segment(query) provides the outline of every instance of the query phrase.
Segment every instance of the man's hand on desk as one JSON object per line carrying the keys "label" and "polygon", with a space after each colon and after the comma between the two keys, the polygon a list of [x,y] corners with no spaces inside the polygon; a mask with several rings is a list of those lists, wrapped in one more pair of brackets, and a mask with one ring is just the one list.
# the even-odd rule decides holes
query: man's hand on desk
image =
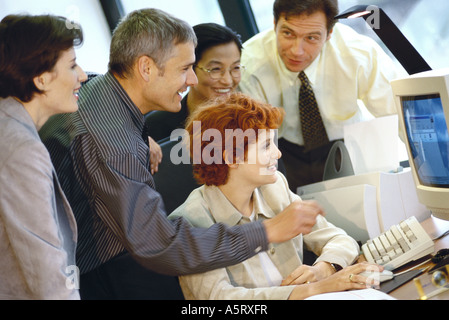
{"label": "man's hand on desk", "polygon": [[319,215],[324,215],[323,209],[314,201],[296,201],[292,203],[283,211],[275,217],[264,221],[265,228],[267,233],[268,241],[271,243],[279,243],[287,241],[301,234],[309,234],[316,223],[317,217]]}

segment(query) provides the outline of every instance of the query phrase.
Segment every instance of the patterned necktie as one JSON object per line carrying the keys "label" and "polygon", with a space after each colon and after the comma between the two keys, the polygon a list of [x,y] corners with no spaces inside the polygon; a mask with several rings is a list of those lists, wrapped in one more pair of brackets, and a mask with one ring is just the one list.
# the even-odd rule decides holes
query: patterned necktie
{"label": "patterned necktie", "polygon": [[299,74],[299,78],[301,81],[301,86],[299,100],[300,116],[305,149],[308,151],[329,143],[329,140],[318,107],[313,90],[305,73],[303,71]]}

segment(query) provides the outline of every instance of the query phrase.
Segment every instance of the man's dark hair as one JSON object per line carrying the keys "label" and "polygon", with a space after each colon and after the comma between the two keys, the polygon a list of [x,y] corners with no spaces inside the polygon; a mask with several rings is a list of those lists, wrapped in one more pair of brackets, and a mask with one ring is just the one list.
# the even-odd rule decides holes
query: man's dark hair
{"label": "man's dark hair", "polygon": [[305,14],[310,15],[316,12],[321,11],[324,13],[327,19],[327,28],[329,33],[334,26],[337,21],[333,18],[339,13],[338,4],[338,0],[275,0],[273,7],[273,12],[276,25],[283,14],[288,21],[288,17],[295,16]]}

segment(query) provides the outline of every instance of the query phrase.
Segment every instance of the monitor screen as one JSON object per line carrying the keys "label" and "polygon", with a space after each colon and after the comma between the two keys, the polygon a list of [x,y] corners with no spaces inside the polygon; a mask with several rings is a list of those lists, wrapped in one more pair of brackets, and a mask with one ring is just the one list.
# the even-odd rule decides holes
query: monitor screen
{"label": "monitor screen", "polygon": [[404,122],[408,138],[410,148],[417,174],[421,184],[430,187],[438,187],[449,188],[449,135],[442,104],[441,98],[439,94],[432,94],[430,95],[408,96],[401,97],[402,108],[404,115]]}

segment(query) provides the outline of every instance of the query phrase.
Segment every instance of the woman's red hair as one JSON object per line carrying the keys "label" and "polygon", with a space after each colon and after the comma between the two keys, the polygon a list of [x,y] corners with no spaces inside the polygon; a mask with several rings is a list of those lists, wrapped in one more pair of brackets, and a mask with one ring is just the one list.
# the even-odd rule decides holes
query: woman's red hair
{"label": "woman's red hair", "polygon": [[[277,129],[281,125],[284,115],[284,110],[253,99],[246,95],[241,93],[234,93],[226,98],[213,101],[199,107],[189,117],[186,124],[186,129],[189,133],[190,153],[192,159],[196,159],[193,165],[193,173],[195,178],[199,184],[213,185],[218,186],[225,184],[228,178],[229,168],[223,158],[225,147],[230,142],[225,139],[230,139],[225,130],[235,130],[240,129],[244,132],[251,128],[254,133],[257,140],[258,130],[265,129]],[[203,156],[203,150],[209,146],[208,150],[220,151],[220,157],[221,161],[215,161],[211,164],[205,163]],[[232,160],[235,161],[241,151],[246,155],[250,140],[245,138],[243,146],[244,150],[237,150],[240,146],[232,141],[233,151]],[[209,129],[214,129],[221,134],[221,141],[214,141],[218,139],[212,139],[212,141],[203,141],[204,132]],[[194,155],[194,138],[196,146],[200,144],[201,156]],[[198,122],[202,125],[200,132],[194,132],[194,122]]]}

